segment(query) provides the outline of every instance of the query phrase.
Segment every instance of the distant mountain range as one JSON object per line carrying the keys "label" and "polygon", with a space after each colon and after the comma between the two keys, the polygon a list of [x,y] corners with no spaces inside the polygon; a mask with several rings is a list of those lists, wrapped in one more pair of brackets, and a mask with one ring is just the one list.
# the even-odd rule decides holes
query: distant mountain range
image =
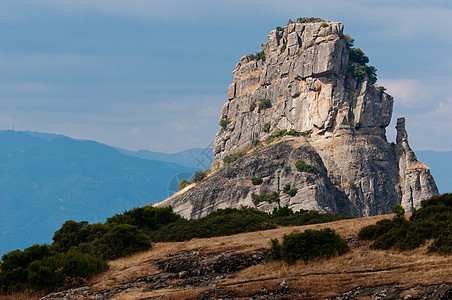
{"label": "distant mountain range", "polygon": [[[14,249],[21,249],[35,243],[50,242],[54,232],[67,220],[98,222],[125,210],[163,200],[176,191],[178,182],[183,178],[190,178],[195,170],[203,169],[196,166],[193,156],[201,155],[202,149],[194,149],[170,155],[145,151],[136,152],[118,149],[92,141],[78,140],[59,135],[32,132],[0,131],[0,255]],[[183,166],[173,162],[184,162]]]}
{"label": "distant mountain range", "polygon": [[[14,249],[22,249],[34,243],[50,242],[54,232],[67,220],[98,222],[125,210],[163,200],[177,190],[177,184],[181,179],[191,177],[195,170],[204,170],[210,167],[212,156],[212,149],[195,148],[172,154],[147,151],[132,151],[112,147],[92,141],[78,140],[61,135],[34,132],[0,131],[0,255]],[[452,152],[416,151],[418,158],[424,163],[429,166],[441,193],[452,192]]]}

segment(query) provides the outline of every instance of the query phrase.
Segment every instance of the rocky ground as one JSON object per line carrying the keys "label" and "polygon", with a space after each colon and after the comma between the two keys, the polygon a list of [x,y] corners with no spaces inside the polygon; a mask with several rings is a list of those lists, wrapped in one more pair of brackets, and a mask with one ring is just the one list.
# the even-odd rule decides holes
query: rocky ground
{"label": "rocky ground", "polygon": [[[160,243],[155,245],[152,250],[111,262],[110,270],[94,278],[83,286],[48,295],[41,299],[236,299],[452,299],[452,258],[428,254],[425,246],[411,252],[380,251],[370,250],[369,244],[356,240],[357,233],[360,228],[388,216],[375,217],[299,227],[284,227],[272,230],[205,239],[197,239],[180,243]],[[270,245],[270,238],[280,238],[287,233],[301,231],[307,228],[317,229],[325,227],[334,228],[350,245],[351,251],[343,256],[324,261],[318,261],[289,265],[279,262],[266,262],[265,257]]]}

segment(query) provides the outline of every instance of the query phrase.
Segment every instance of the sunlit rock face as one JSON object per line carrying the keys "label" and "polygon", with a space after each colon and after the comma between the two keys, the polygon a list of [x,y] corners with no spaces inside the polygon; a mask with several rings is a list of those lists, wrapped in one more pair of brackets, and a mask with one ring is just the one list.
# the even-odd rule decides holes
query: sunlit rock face
{"label": "sunlit rock face", "polygon": [[[219,208],[246,206],[256,207],[262,210],[271,211],[276,207],[287,205],[294,210],[309,209],[325,212],[337,212],[357,216],[365,216],[390,213],[395,205],[402,204],[408,211],[420,205],[420,201],[438,193],[438,189],[427,167],[419,162],[409,147],[403,119],[398,122],[397,144],[387,142],[385,129],[391,121],[393,105],[393,97],[374,85],[368,77],[358,78],[350,73],[350,48],[341,23],[320,21],[312,23],[290,23],[283,29],[272,31],[263,47],[264,60],[244,56],[236,66],[233,83],[229,86],[228,101],[224,104],[220,118],[221,130],[217,133],[214,144],[213,174],[193,188],[166,201],[160,205],[172,205],[175,211],[192,218],[203,216]],[[277,139],[271,143],[263,143],[272,133],[281,129],[297,131],[298,136],[288,136]],[[253,201],[252,194],[258,195],[279,191],[280,199],[274,202],[263,201],[258,203]],[[300,159],[316,168],[316,172],[299,172],[294,165]],[[228,165],[223,162],[224,158],[240,151],[248,151],[247,155]],[[282,191],[287,184],[298,189],[296,195],[290,196]],[[255,186],[250,181],[251,177],[263,178],[263,184]]]}

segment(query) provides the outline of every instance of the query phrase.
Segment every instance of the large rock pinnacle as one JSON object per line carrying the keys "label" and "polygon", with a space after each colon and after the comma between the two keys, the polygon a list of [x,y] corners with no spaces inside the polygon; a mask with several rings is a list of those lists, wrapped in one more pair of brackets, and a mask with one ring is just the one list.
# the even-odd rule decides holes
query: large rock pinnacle
{"label": "large rock pinnacle", "polygon": [[[214,144],[214,157],[212,168],[215,172],[197,186],[166,201],[160,205],[172,205],[175,210],[187,217],[199,217],[219,208],[246,205],[269,211],[278,206],[287,205],[295,210],[308,209],[362,216],[390,213],[395,205],[401,203],[408,210],[419,205],[420,201],[438,193],[435,183],[427,168],[415,159],[414,152],[409,148],[404,117],[397,121],[397,144],[391,144],[387,142],[385,129],[392,119],[393,97],[374,85],[371,73],[352,72],[371,70],[365,63],[359,63],[350,55],[353,51],[340,23],[322,21],[310,23],[290,23],[283,29],[271,31],[260,55],[242,57],[233,72],[234,79],[228,90],[228,101],[224,104],[220,118],[222,129],[217,133]],[[275,191],[280,193],[280,201],[272,203],[253,201],[253,194],[270,193]],[[298,159],[315,166],[316,172],[300,172],[294,167]],[[225,165],[224,160],[237,152],[249,153],[232,164]],[[291,130],[296,136],[278,138],[270,144],[278,130]],[[299,191],[291,197],[283,192],[283,187],[288,184]],[[253,186],[250,181],[251,176],[264,179],[261,185]]]}

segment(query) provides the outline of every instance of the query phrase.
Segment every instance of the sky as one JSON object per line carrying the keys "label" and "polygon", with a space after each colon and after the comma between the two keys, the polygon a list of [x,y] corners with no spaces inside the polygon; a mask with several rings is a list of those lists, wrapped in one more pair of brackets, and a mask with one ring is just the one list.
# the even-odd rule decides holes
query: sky
{"label": "sky", "polygon": [[415,0],[381,1],[348,0],[344,1],[254,0],[0,0],[0,129],[24,130],[62,134],[80,139],[88,139],[131,150],[147,150],[171,153],[195,147],[210,147],[219,128],[218,122],[222,106],[227,100],[227,89],[233,78],[232,72],[241,56],[259,51],[271,30],[301,16],[314,16],[343,23],[345,27],[344,32],[355,38],[355,45],[364,51],[378,71],[378,85],[384,85],[395,100],[393,120],[387,131],[389,141],[395,141],[395,119],[405,115],[410,144],[414,150],[452,151],[452,95],[449,91],[452,85],[452,33],[452,4],[450,0],[420,1]]}

